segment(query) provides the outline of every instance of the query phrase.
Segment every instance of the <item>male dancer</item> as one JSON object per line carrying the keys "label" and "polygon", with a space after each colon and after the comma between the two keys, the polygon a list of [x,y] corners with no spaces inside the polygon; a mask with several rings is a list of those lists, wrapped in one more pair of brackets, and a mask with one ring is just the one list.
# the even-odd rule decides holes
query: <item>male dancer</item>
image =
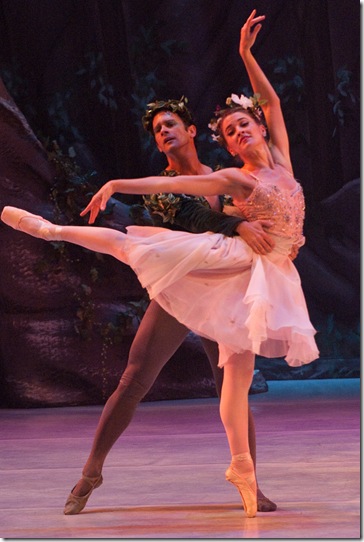
{"label": "male dancer", "polygon": [[[102,484],[102,468],[106,457],[113,445],[129,424],[137,406],[152,386],[161,370],[185,339],[189,330],[161,308],[153,299],[149,305],[136,334],[130,350],[127,365],[117,387],[104,406],[96,431],[91,451],[82,471],[82,477],[73,489],[68,498],[64,510],[65,514],[78,514],[85,506],[93,490]],[[263,254],[270,252],[273,246],[273,241],[263,228],[270,226],[269,222],[247,222],[238,217],[222,213],[222,200],[216,196],[205,198],[190,197],[183,195],[171,195],[167,200],[165,195],[157,195],[153,198],[149,196],[144,199],[154,221],[163,215],[163,221],[156,225],[187,230],[194,233],[210,231],[227,235],[240,235],[256,253]],[[199,161],[195,144],[196,128],[193,123],[191,115],[183,99],[149,104],[143,120],[144,128],[153,135],[159,151],[165,154],[168,164],[162,174],[167,175],[212,173],[212,169]],[[213,371],[218,395],[220,395],[223,371],[217,367],[218,359],[218,348],[216,343],[202,338],[202,342]],[[277,505],[264,496],[258,486],[258,511],[266,512],[275,510]],[[251,455],[255,464],[256,453],[255,430],[252,414],[249,410],[249,442]]]}

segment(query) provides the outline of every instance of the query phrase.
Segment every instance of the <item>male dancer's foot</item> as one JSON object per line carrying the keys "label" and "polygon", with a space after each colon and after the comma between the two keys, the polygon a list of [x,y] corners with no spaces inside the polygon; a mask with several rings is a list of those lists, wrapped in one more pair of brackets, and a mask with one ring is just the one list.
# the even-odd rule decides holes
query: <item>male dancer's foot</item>
{"label": "male dancer's foot", "polygon": [[[64,510],[64,515],[75,515],[80,513],[84,508],[93,490],[99,487],[103,483],[103,478],[101,474],[97,476],[93,477],[88,477],[82,474],[82,477],[78,484],[72,490],[67,499]],[[84,488],[81,496],[76,494],[76,487],[79,486],[81,481]]]}
{"label": "male dancer's foot", "polygon": [[260,512],[271,512],[276,511],[277,507],[276,503],[275,503],[265,496],[262,492],[258,486],[257,493],[257,511]]}

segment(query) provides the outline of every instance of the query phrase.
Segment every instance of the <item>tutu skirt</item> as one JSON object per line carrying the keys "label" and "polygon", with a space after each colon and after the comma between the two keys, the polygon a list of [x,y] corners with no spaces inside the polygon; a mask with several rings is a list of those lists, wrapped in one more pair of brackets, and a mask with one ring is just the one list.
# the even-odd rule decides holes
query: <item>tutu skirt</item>
{"label": "tutu skirt", "polygon": [[141,284],[161,307],[196,334],[214,340],[222,347],[232,352],[249,351],[268,358],[283,357],[290,366],[298,366],[309,363],[320,356],[314,338],[316,332],[310,321],[299,275],[288,255],[291,241],[280,237],[275,238],[275,248],[269,255],[259,256],[239,237],[229,237],[209,232],[197,234],[167,230],[163,228],[130,226],[127,231],[124,249],[128,263],[136,273]]}

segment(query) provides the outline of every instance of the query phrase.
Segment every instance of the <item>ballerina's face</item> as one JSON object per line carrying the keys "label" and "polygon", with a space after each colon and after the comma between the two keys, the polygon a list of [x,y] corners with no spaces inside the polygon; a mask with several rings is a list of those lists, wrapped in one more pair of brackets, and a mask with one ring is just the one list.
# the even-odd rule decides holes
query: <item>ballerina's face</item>
{"label": "ballerina's face", "polygon": [[266,132],[265,127],[254,120],[249,114],[239,110],[225,116],[221,122],[221,132],[225,141],[227,150],[232,154],[242,156],[246,154],[253,146],[260,145],[264,142],[265,144],[265,136]]}

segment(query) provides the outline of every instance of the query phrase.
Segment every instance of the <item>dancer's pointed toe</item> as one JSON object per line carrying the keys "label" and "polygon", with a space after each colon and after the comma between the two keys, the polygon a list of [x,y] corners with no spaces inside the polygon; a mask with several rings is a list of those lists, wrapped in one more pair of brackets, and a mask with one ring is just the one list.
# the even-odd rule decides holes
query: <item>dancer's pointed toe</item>
{"label": "dancer's pointed toe", "polygon": [[22,209],[10,206],[5,206],[1,214],[1,219],[4,223],[17,230],[21,230],[20,225],[22,219],[26,217],[40,218],[42,217],[37,217],[29,212]]}
{"label": "dancer's pointed toe", "polygon": [[56,226],[39,215],[35,215],[25,210],[9,206],[5,206],[1,214],[1,220],[6,224],[16,230],[19,230],[32,236],[46,240],[57,240],[57,235],[59,227]]}
{"label": "dancer's pointed toe", "polygon": [[82,479],[86,481],[91,487],[87,494],[83,496],[77,496],[72,493],[73,489],[67,499],[64,510],[64,515],[75,515],[80,513],[84,508],[90,496],[94,489],[98,488],[103,482],[103,478],[101,474],[98,476],[93,478],[82,475]]}
{"label": "dancer's pointed toe", "polygon": [[[233,456],[233,460],[225,474],[227,480],[237,487],[242,499],[244,509],[248,517],[251,518],[255,517],[257,512],[257,487],[254,468],[254,465],[249,454],[241,454]],[[249,468],[247,469],[245,464],[243,469],[242,466],[242,462],[249,462]]]}

